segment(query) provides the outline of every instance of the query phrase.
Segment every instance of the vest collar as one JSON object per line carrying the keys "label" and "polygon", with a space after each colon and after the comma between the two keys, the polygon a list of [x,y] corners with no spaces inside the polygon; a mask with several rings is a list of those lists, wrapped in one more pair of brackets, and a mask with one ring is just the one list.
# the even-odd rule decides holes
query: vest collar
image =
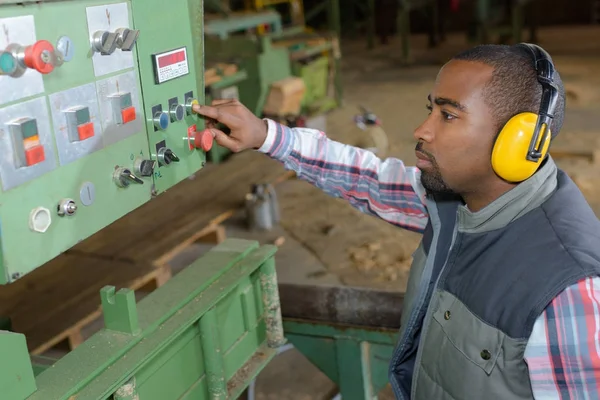
{"label": "vest collar", "polygon": [[504,227],[516,219],[542,204],[554,191],[557,186],[557,166],[549,155],[544,164],[532,177],[516,186],[482,209],[476,212],[471,212],[464,204],[458,207],[458,229],[463,232],[478,233],[499,229]]}

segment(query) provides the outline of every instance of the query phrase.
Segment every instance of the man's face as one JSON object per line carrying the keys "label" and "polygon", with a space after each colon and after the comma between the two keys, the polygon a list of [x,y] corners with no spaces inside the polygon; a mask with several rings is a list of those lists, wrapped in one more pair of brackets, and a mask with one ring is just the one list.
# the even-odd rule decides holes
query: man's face
{"label": "man's face", "polygon": [[496,177],[491,166],[490,156],[496,130],[493,117],[482,96],[484,86],[492,77],[493,68],[484,64],[466,61],[452,60],[441,69],[428,100],[429,116],[413,134],[418,141],[416,149],[418,160],[416,165],[421,171],[421,180],[424,187],[430,192],[463,194],[474,191]]}

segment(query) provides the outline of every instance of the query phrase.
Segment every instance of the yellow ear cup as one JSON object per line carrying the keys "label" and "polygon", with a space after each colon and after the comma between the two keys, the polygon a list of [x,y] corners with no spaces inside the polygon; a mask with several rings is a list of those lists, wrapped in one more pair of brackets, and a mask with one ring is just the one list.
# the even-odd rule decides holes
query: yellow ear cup
{"label": "yellow ear cup", "polygon": [[[542,157],[536,162],[530,161],[526,159],[529,146],[535,127],[537,120],[537,115],[533,113],[521,113],[514,116],[507,122],[498,136],[495,142],[491,158],[492,166],[496,174],[508,182],[517,183],[525,180],[532,176],[546,156],[550,143],[551,136],[549,131],[542,149]],[[537,145],[539,145],[542,135],[544,127],[540,133]]]}

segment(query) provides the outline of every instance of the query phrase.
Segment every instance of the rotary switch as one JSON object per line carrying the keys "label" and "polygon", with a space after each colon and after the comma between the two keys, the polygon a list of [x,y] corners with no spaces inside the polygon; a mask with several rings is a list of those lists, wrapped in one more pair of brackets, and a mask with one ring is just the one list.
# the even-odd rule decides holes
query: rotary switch
{"label": "rotary switch", "polygon": [[162,147],[158,152],[157,157],[161,165],[168,165],[172,163],[173,162],[179,162],[180,160],[178,156],[170,149],[165,147]]}
{"label": "rotary switch", "polygon": [[156,160],[137,159],[134,164],[134,171],[137,176],[148,177],[153,175],[156,164]]}
{"label": "rotary switch", "polygon": [[131,51],[133,48],[139,36],[139,30],[133,30],[126,28],[120,28],[115,31],[115,33],[117,36],[116,40],[117,44],[117,47],[124,51]]}
{"label": "rotary switch", "polygon": [[116,185],[122,188],[128,187],[132,183],[142,184],[145,182],[139,178],[128,169],[123,167],[119,167],[115,169],[113,175],[113,179]]}
{"label": "rotary switch", "polygon": [[93,34],[92,41],[92,47],[94,50],[102,55],[109,55],[113,53],[116,49],[118,44],[117,40],[118,38],[118,34],[107,31],[98,31]]}

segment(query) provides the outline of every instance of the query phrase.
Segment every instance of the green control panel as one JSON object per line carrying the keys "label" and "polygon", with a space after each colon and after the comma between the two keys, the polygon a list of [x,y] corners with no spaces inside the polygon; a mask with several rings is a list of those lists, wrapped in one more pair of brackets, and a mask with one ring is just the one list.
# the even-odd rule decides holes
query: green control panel
{"label": "green control panel", "polygon": [[202,23],[190,13],[191,3],[185,1],[140,0],[120,1],[0,1],[0,283],[5,284],[18,279],[201,169],[205,162],[205,155],[212,145],[212,138],[203,136],[202,120],[190,110],[193,102],[204,102],[204,90],[195,77],[203,68],[202,39],[192,37]]}

